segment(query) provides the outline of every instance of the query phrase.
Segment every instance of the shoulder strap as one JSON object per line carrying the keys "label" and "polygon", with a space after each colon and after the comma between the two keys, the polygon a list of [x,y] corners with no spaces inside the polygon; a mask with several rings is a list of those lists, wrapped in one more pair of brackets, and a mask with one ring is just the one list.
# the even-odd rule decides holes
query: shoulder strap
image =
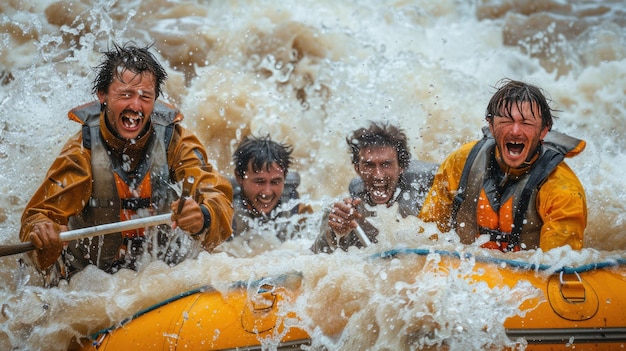
{"label": "shoulder strap", "polygon": [[476,145],[473,147],[468,156],[463,169],[459,183],[459,187],[456,195],[453,200],[451,216],[453,222],[456,222],[457,213],[466,196],[466,191],[469,174],[471,170],[473,164],[479,152],[483,147],[487,140],[491,138],[489,134],[485,132],[485,128],[483,128],[484,135],[482,139],[478,141]]}
{"label": "shoulder strap", "polygon": [[92,134],[90,130],[94,128],[97,130],[99,124],[100,108],[100,104],[96,101],[79,106],[73,109],[68,113],[69,118],[82,124],[81,131],[82,129],[83,146],[87,149],[91,149],[92,145]]}
{"label": "shoulder strap", "polygon": [[91,149],[91,137],[90,126],[85,124],[83,125],[82,126],[82,134],[83,146],[87,149]]}
{"label": "shoulder strap", "polygon": [[519,244],[522,229],[524,224],[525,216],[529,203],[533,191],[539,187],[547,177],[563,160],[565,156],[562,149],[558,148],[554,148],[544,146],[544,150],[541,156],[533,166],[526,184],[518,200],[514,216],[514,226],[511,233],[511,239],[508,246],[513,247]]}

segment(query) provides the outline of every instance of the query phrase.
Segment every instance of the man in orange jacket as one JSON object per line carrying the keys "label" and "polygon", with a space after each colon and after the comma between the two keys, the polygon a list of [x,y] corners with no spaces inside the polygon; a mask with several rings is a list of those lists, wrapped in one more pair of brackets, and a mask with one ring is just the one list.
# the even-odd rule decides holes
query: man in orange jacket
{"label": "man in orange jacket", "polygon": [[448,156],[440,166],[432,187],[421,211],[420,218],[428,222],[436,222],[441,231],[455,229],[463,244],[473,243],[480,235],[487,235],[486,242],[481,246],[506,251],[540,248],[545,251],[567,245],[574,249],[581,249],[587,220],[586,196],[582,184],[563,159],[577,155],[585,148],[585,142],[551,130],[555,116],[540,88],[519,81],[503,80],[488,105],[486,113],[488,128],[484,128],[484,138],[479,141],[470,142]]}
{"label": "man in orange jacket", "polygon": [[[44,181],[26,207],[22,217],[21,240],[32,242],[36,249],[31,256],[39,270],[46,273],[58,272],[65,278],[91,264],[111,274],[122,268],[135,268],[136,259],[144,250],[144,230],[140,229],[63,243],[60,239],[61,231],[120,221],[173,211],[172,228],[180,228],[207,250],[211,250],[231,235],[232,205],[232,188],[229,181],[217,173],[207,161],[206,150],[195,135],[178,124],[184,118],[176,108],[157,100],[167,73],[148,49],[129,44],[122,46],[114,44],[114,49],[105,53],[92,89],[99,101],[80,106],[69,112],[69,118],[81,124],[81,130],[69,139],[46,175]],[[172,242],[180,243],[185,237],[173,239],[172,229],[160,226],[156,246],[172,247]],[[179,194],[174,190],[181,181],[189,195],[179,212]],[[169,263],[176,263],[183,258],[177,251],[159,254]]]}

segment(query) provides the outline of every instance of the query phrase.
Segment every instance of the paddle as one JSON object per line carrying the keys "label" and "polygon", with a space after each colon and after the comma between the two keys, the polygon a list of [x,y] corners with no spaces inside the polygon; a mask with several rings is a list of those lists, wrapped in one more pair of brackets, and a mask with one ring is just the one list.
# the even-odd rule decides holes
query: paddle
{"label": "paddle", "polygon": [[359,240],[360,240],[364,247],[367,247],[371,245],[372,244],[367,235],[361,227],[357,224],[356,231],[357,236]]}
{"label": "paddle", "polygon": [[[78,239],[114,233],[129,230],[169,223],[171,222],[171,213],[148,217],[140,218],[119,222],[105,224],[63,232],[59,235],[62,241],[70,241]],[[34,250],[35,248],[31,242],[25,242],[20,244],[0,246],[0,257],[12,255]]]}

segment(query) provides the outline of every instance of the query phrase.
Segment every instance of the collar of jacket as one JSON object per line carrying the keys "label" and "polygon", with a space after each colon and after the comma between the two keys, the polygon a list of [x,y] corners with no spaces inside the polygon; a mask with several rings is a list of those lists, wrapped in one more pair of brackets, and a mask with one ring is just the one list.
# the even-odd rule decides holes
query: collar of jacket
{"label": "collar of jacket", "polygon": [[109,124],[105,117],[105,112],[101,112],[100,117],[100,131],[104,141],[107,146],[115,155],[115,157],[122,157],[122,155],[126,155],[131,159],[122,161],[125,163],[130,161],[130,170],[135,169],[139,163],[152,133],[152,122],[149,120],[147,125],[137,138],[132,140],[125,140],[116,136],[114,132],[110,130]]}

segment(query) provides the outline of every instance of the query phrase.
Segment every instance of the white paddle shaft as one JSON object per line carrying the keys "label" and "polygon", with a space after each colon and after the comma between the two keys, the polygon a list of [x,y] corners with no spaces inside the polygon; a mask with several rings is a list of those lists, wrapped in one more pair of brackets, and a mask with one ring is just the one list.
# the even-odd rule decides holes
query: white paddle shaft
{"label": "white paddle shaft", "polygon": [[126,230],[130,230],[163,224],[170,223],[172,214],[167,214],[134,219],[89,227],[63,232],[59,235],[62,241],[69,241],[93,236],[109,234]]}

